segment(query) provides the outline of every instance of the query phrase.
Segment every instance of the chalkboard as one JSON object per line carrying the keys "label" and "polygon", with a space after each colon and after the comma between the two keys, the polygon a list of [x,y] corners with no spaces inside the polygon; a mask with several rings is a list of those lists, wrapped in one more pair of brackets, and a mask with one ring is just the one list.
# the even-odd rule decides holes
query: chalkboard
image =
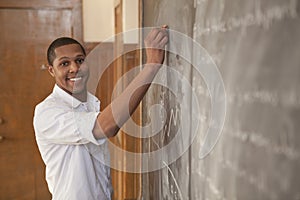
{"label": "chalkboard", "polygon": [[[171,41],[180,54],[169,53],[165,64],[178,71],[189,80],[192,86],[192,90],[182,87],[180,82],[174,81],[168,72],[164,72],[158,77],[163,82],[176,86],[178,89],[175,93],[162,86],[153,84],[143,103],[144,122],[149,123],[148,112],[155,103],[163,106],[165,110],[165,125],[159,134],[144,140],[144,152],[153,151],[163,147],[172,142],[182,123],[188,123],[180,115],[181,109],[178,105],[178,97],[183,98],[185,103],[189,105],[193,117],[193,104],[188,104],[193,93],[198,97],[200,110],[199,117],[201,123],[197,131],[197,135],[188,150],[174,162],[166,163],[163,169],[143,174],[143,199],[282,199],[300,199],[300,175],[298,171],[300,167],[300,122],[300,21],[299,17],[300,1],[296,0],[276,1],[266,0],[242,1],[234,0],[230,1],[220,0],[154,0],[143,2],[144,15],[143,26],[159,26],[163,24],[168,24],[170,28],[192,38],[194,42],[201,45],[211,57],[221,74],[226,93],[226,116],[225,123],[218,141],[208,156],[202,157],[199,154],[209,128],[212,114],[212,100],[204,77],[196,71],[193,65],[180,55],[187,51],[191,51],[191,57],[197,60],[196,54],[184,44],[179,41]],[[184,133],[188,138],[191,133]],[[165,159],[169,155],[161,155]],[[195,127],[190,126],[190,132]]]}

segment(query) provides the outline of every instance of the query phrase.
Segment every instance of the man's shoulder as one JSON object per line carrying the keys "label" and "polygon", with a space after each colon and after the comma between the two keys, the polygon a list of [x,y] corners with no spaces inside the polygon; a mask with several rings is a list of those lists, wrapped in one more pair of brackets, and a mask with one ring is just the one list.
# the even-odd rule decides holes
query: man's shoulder
{"label": "man's shoulder", "polygon": [[64,107],[64,102],[61,98],[57,97],[54,93],[52,93],[48,96],[42,101],[36,105],[35,109],[36,111],[52,108],[59,108]]}

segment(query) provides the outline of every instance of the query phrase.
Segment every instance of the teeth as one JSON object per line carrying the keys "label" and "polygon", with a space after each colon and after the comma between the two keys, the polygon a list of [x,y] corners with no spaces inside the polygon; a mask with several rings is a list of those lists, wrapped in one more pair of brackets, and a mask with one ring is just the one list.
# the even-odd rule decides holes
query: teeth
{"label": "teeth", "polygon": [[68,80],[73,81],[78,81],[82,79],[82,77],[77,77],[75,78],[71,78]]}

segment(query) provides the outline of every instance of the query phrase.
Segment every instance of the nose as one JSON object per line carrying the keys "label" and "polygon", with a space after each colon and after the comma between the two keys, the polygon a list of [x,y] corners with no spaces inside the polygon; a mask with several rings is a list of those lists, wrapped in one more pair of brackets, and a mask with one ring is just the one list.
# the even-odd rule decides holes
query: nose
{"label": "nose", "polygon": [[73,61],[74,62],[71,62],[69,70],[70,73],[77,73],[79,71],[80,67],[80,65]]}

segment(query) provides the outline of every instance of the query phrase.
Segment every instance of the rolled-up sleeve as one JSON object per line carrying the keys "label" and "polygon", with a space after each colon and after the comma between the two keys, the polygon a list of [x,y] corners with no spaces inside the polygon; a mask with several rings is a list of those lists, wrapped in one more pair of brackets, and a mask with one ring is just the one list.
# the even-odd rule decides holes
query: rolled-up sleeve
{"label": "rolled-up sleeve", "polygon": [[93,134],[93,129],[98,116],[100,112],[84,112],[76,111],[72,109],[67,109],[63,107],[53,106],[37,106],[35,110],[34,121],[34,127],[36,134],[36,139],[42,142],[52,143],[59,144],[85,144],[91,142],[97,145],[102,144],[104,139],[96,140]]}

